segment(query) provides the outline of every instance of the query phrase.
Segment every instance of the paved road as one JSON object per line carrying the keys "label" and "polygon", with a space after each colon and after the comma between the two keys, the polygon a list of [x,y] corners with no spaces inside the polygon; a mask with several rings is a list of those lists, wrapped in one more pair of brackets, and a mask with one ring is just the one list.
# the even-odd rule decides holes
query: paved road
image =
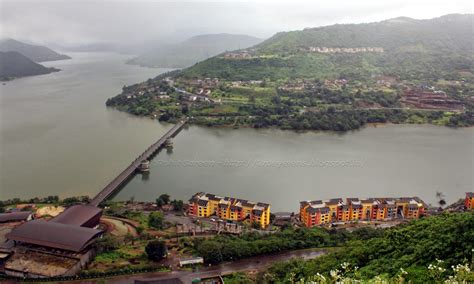
{"label": "paved road", "polygon": [[100,281],[100,283],[116,283],[123,284],[134,283],[135,280],[161,280],[173,278],[179,278],[184,283],[191,283],[192,280],[196,278],[201,278],[214,277],[220,275],[226,275],[234,272],[255,271],[259,271],[263,270],[276,262],[289,260],[293,258],[313,259],[327,253],[327,251],[323,249],[306,249],[281,253],[279,254],[254,257],[204,268],[196,272],[186,271],[158,272],[117,277],[94,281],[78,281],[73,283],[95,283]]}

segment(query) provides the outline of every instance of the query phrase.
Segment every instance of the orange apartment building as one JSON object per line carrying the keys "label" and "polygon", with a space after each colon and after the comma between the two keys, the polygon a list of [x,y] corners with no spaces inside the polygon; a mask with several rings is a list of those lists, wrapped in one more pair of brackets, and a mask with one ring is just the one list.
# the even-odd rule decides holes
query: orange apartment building
{"label": "orange apartment building", "polygon": [[466,209],[470,210],[474,209],[474,192],[466,192],[465,203],[465,205]]}
{"label": "orange apartment building", "polygon": [[259,224],[261,228],[267,227],[270,223],[270,204],[259,202],[254,202],[246,200],[227,197],[222,197],[207,193],[200,192],[196,194],[189,200],[187,212],[190,215],[198,217],[207,217],[216,216],[221,219],[236,221],[243,221],[247,219],[251,222]]}
{"label": "orange apartment building", "polygon": [[341,198],[326,200],[322,200],[304,201],[300,202],[300,220],[306,227],[310,227],[332,223],[341,222],[368,221],[373,220],[386,220],[398,218],[407,219],[416,219],[423,215],[426,205],[419,197],[403,197],[401,198],[372,198],[361,200],[357,198],[347,198],[345,201]]}

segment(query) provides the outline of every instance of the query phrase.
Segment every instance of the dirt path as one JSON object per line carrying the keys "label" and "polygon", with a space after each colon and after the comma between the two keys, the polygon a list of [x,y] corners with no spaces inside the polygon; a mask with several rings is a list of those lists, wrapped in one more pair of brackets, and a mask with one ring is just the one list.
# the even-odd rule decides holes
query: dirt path
{"label": "dirt path", "polygon": [[107,217],[101,217],[101,222],[105,223],[110,229],[110,233],[115,236],[124,236],[128,234],[128,233],[135,237],[139,236],[138,235],[136,228],[127,222],[125,222],[119,219]]}

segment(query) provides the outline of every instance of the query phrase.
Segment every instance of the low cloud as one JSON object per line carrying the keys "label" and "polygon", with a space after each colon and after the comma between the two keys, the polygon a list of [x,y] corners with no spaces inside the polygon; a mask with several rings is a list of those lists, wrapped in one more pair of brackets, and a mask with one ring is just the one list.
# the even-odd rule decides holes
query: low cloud
{"label": "low cloud", "polygon": [[53,44],[69,46],[101,42],[108,42],[122,44],[141,44],[151,41],[179,41],[194,35],[212,33],[232,33],[245,34],[266,38],[279,31],[293,30],[337,23],[355,23],[376,21],[399,16],[405,16],[422,19],[434,17],[449,13],[472,13],[471,1],[442,1],[406,0],[384,1],[367,0],[355,1],[230,1],[211,2],[197,1],[123,1],[31,0],[0,0],[1,17],[0,26],[2,37],[9,37],[44,44]]}

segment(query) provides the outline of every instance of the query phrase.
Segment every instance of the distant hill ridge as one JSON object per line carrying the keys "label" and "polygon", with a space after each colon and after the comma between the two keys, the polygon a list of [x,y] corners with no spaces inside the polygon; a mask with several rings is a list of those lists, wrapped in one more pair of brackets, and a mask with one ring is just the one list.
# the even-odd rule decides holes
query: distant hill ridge
{"label": "distant hill ridge", "polygon": [[158,47],[128,61],[129,64],[133,64],[152,67],[171,68],[181,68],[190,66],[200,61],[221,53],[225,51],[229,51],[243,48],[247,48],[263,41],[258,38],[246,35],[226,34],[218,34],[198,35],[178,44],[174,44]]}
{"label": "distant hill ridge", "polygon": [[4,39],[0,41],[0,51],[6,52],[9,51],[14,51],[22,54],[32,60],[36,62],[40,62],[70,59],[71,57],[56,52],[47,47],[43,46],[29,44],[25,43],[12,39]]}
{"label": "distant hill ridge", "polygon": [[451,14],[436,18],[424,20],[418,20],[405,17],[400,17],[383,21],[363,24],[341,24],[305,29],[300,31],[280,32],[255,47],[262,52],[270,52],[293,51],[302,46],[349,47],[355,47],[374,46],[381,47],[388,51],[398,51],[404,48],[420,45],[426,50],[441,51],[472,52],[473,24],[473,14]]}
{"label": "distant hill ridge", "polygon": [[[214,77],[231,80],[261,80],[266,78],[273,80],[292,78],[311,78],[328,79],[347,78],[365,80],[377,74],[383,74],[397,76],[402,79],[419,79],[449,77],[454,78],[459,70],[473,70],[473,14],[453,14],[431,19],[419,20],[403,17],[371,23],[357,24],[340,24],[287,32],[280,32],[268,39],[248,49],[213,57],[181,71],[179,76],[190,78]],[[344,52],[319,52],[323,48],[347,48],[351,49],[362,48],[379,48],[384,52],[349,52],[345,49]]]}
{"label": "distant hill ridge", "polygon": [[59,71],[59,69],[53,68],[48,68],[36,63],[30,59],[23,55],[19,53],[14,51],[2,52],[0,50],[0,80],[11,79],[11,78],[44,74]]}

